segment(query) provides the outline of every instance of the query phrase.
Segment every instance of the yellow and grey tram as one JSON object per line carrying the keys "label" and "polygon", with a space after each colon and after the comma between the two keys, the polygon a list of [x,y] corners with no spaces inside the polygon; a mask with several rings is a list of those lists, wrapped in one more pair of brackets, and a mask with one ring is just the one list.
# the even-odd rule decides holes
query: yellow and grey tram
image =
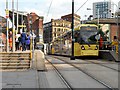
{"label": "yellow and grey tram", "polygon": [[[74,56],[98,56],[99,54],[99,46],[98,41],[99,37],[98,32],[98,27],[97,25],[87,24],[82,24],[80,25],[76,28],[74,30],[74,40],[75,38],[74,45]],[[51,45],[51,54],[66,55],[71,56],[72,44],[71,31],[69,31],[67,32],[61,36],[60,36],[54,40],[55,41],[51,43],[52,47]]]}

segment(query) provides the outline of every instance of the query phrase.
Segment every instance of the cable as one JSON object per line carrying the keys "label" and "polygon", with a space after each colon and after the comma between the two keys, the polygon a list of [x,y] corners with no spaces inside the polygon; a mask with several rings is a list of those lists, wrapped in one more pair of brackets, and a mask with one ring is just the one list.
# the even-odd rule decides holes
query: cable
{"label": "cable", "polygon": [[53,0],[52,0],[48,9],[48,11],[46,16],[46,20],[45,20],[46,22],[49,14],[50,9],[52,5]]}
{"label": "cable", "polygon": [[76,13],[89,1],[87,0],[87,1],[83,3],[83,5],[74,13]]}

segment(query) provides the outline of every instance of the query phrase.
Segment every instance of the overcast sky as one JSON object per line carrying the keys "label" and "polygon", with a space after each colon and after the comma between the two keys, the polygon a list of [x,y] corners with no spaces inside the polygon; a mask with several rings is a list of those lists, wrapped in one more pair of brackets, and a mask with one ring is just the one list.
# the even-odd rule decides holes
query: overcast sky
{"label": "overcast sky", "polygon": [[[38,14],[40,16],[44,16],[44,22],[46,22],[50,21],[51,18],[55,19],[59,18],[64,15],[70,14],[73,11],[71,10],[72,2],[71,4],[72,0],[53,0],[53,2],[50,9],[48,16],[47,18],[47,15],[48,9],[52,0],[18,0],[19,4],[19,11],[25,11],[29,13],[30,12],[34,12]],[[86,4],[75,14],[77,14],[81,16],[81,20],[84,20],[85,19],[85,15],[87,15],[87,18],[91,13],[92,15],[92,11],[88,11],[87,8],[92,8],[93,2],[106,1],[108,0],[89,0],[88,1]],[[0,0],[0,15],[4,16],[5,18],[5,1],[7,0]],[[75,12],[80,8],[78,7],[81,7],[87,0],[78,0],[74,0],[75,4]],[[120,0],[112,0],[114,3],[118,5],[118,3]],[[11,9],[11,2],[12,0],[8,0],[9,2],[9,9]],[[14,0],[15,2],[15,10],[16,8],[16,4],[17,0]]]}

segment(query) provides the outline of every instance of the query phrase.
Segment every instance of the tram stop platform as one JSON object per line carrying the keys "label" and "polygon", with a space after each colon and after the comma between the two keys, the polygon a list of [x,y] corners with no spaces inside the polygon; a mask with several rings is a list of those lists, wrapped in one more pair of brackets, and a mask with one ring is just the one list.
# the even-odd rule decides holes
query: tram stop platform
{"label": "tram stop platform", "polygon": [[[14,88],[15,90],[19,88],[22,88],[22,89],[23,90],[23,88],[34,88],[38,88],[39,86],[37,80],[39,78],[35,77],[37,76],[37,71],[42,71],[46,70],[45,67],[45,60],[44,60],[45,58],[44,53],[40,50],[35,50],[34,53],[34,60],[32,56],[31,58],[30,63],[30,68],[28,69],[14,69],[0,70],[0,90],[5,89],[12,88],[10,89]],[[8,52],[10,53],[14,53],[14,56],[16,56],[19,52],[19,54],[22,53],[24,53],[20,55],[24,56],[22,55],[26,53],[30,53],[33,54],[29,51],[17,51],[15,52]],[[4,54],[6,53],[4,52],[3,52]],[[16,57],[12,57],[14,58]],[[2,58],[1,59],[2,61]]]}
{"label": "tram stop platform", "polygon": [[119,62],[120,61],[120,57],[119,52],[117,55],[115,51],[109,50],[100,50],[99,53],[100,58],[114,61]]}

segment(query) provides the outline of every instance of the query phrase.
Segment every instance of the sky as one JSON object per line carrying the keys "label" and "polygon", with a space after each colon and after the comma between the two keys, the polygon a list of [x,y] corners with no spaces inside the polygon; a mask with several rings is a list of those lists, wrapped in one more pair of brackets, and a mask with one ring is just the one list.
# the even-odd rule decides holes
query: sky
{"label": "sky", "polygon": [[[60,16],[66,15],[72,13],[72,0],[53,0],[51,7],[48,14],[48,11],[49,7],[52,0],[18,0],[18,9],[20,11],[24,11],[30,13],[30,12],[34,12],[38,14],[39,16],[43,16],[44,18],[44,22],[49,22],[52,18],[54,19],[58,19],[62,17]],[[88,16],[92,14],[92,10],[90,10],[88,12],[87,8],[91,8],[92,9],[93,7],[93,3],[96,2],[105,1],[109,1],[107,0],[89,0],[88,1],[81,9],[80,7],[88,0],[85,0],[74,0],[74,9],[75,13],[81,16],[81,20],[85,20]],[[5,17],[5,12],[6,4],[5,2],[6,0],[0,0],[0,15]],[[11,11],[12,5],[11,1],[13,0],[8,0],[9,1],[9,5],[8,7]],[[17,0],[14,0],[15,10],[17,10],[16,8],[17,6]],[[114,3],[118,5],[118,3],[120,0],[112,0]],[[77,13],[76,11],[80,8],[80,10]],[[84,16],[88,15],[87,16],[87,17]]]}

